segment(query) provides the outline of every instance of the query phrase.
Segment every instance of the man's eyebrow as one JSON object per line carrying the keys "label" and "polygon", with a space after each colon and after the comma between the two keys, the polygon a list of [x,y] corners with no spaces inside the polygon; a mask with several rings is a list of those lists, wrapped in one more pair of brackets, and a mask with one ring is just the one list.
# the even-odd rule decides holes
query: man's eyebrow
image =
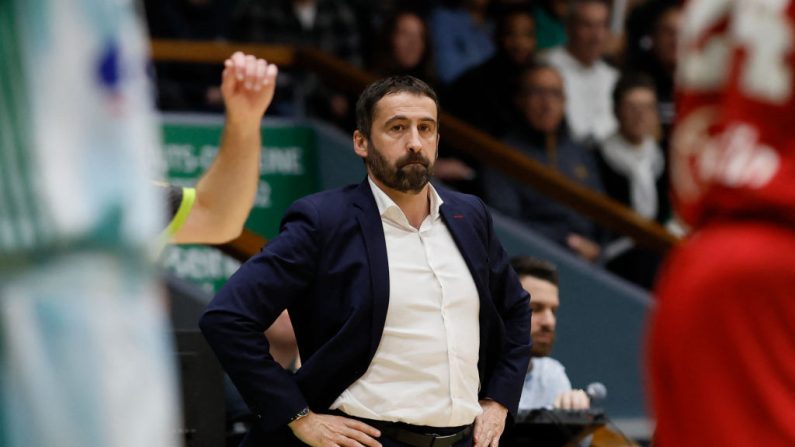
{"label": "man's eyebrow", "polygon": [[[391,117],[385,122],[385,126],[395,121],[404,120],[409,120],[408,116],[402,115],[396,115]],[[419,121],[424,122],[431,122],[435,124],[436,123],[436,119],[432,117],[428,116],[424,117],[419,118]]]}

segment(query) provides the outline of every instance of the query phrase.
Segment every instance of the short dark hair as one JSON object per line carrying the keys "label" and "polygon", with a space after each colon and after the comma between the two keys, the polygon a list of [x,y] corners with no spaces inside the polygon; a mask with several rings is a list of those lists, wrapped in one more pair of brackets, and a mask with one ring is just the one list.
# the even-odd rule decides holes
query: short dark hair
{"label": "short dark hair", "polygon": [[373,120],[375,105],[386,95],[406,92],[417,95],[429,97],[436,105],[438,115],[440,109],[438,97],[435,91],[425,82],[415,77],[407,75],[400,75],[385,78],[374,82],[367,86],[358,98],[356,105],[356,120],[357,128],[365,137],[369,137]]}
{"label": "short dark hair", "polygon": [[565,23],[568,25],[573,24],[577,18],[577,11],[578,7],[584,5],[594,3],[603,5],[607,10],[609,15],[611,12],[611,4],[606,0],[571,0],[569,4],[569,8],[567,16],[565,19]]}
{"label": "short dark hair", "polygon": [[676,2],[657,1],[656,6],[652,8],[653,19],[652,22],[652,34],[657,31],[665,15],[672,11],[682,11],[682,5]]}
{"label": "short dark hair", "polygon": [[546,281],[558,286],[559,282],[558,272],[556,266],[550,262],[529,256],[518,256],[511,259],[510,263],[515,271],[520,277],[525,276],[529,276]]}
{"label": "short dark hair", "polygon": [[524,84],[527,78],[539,71],[547,70],[555,73],[564,85],[564,94],[565,92],[565,84],[563,81],[563,76],[561,72],[557,67],[542,59],[536,58],[521,68],[517,77],[516,76],[515,85],[516,89],[521,93],[525,88]]}
{"label": "short dark hair", "polygon": [[508,4],[497,7],[496,11],[495,36],[499,39],[503,38],[508,33],[508,20],[514,16],[523,15],[530,18],[534,26],[536,25],[536,20],[528,6],[521,4]]}
{"label": "short dark hair", "polygon": [[652,78],[644,73],[634,72],[628,72],[621,75],[614,88],[612,96],[614,110],[617,111],[621,101],[628,92],[634,89],[641,88],[648,89],[656,93],[656,86]]}

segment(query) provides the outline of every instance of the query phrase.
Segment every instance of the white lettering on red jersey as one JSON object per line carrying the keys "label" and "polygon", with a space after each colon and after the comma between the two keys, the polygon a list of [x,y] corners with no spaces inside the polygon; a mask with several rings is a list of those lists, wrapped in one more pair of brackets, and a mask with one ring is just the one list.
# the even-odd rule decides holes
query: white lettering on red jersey
{"label": "white lettering on red jersey", "polygon": [[671,171],[675,205],[680,216],[690,225],[697,227],[712,219],[729,218],[770,218],[795,224],[795,3],[791,0],[691,0],[686,5],[681,35],[677,78],[679,118],[672,140]]}

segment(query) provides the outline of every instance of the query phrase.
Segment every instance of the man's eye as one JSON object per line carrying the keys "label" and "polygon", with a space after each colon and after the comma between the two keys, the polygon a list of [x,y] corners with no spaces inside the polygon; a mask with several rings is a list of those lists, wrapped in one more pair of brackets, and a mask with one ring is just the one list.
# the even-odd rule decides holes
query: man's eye
{"label": "man's eye", "polygon": [[404,130],[405,127],[403,125],[397,124],[399,125],[393,125],[392,128],[393,131],[400,131]]}

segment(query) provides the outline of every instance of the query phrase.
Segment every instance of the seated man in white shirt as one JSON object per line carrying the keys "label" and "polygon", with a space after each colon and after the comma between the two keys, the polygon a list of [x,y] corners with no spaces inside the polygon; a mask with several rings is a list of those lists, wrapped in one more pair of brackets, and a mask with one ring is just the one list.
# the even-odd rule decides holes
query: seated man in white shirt
{"label": "seated man in white shirt", "polygon": [[609,40],[609,5],[603,0],[575,0],[571,5],[567,19],[566,28],[568,41],[565,46],[553,48],[543,55],[546,61],[556,67],[564,77],[566,96],[566,118],[575,139],[581,142],[588,140],[601,141],[615,132],[617,123],[613,114],[612,93],[618,78],[618,72],[602,60]]}
{"label": "seated man in white shirt", "polygon": [[548,262],[526,256],[512,258],[511,264],[518,276],[523,287],[530,295],[530,306],[532,310],[531,328],[532,356],[525,379],[518,411],[520,419],[535,408],[554,408],[570,410],[581,410],[590,408],[590,400],[583,390],[573,389],[562,364],[549,356],[555,340],[556,315],[559,305],[558,275],[555,266]]}

